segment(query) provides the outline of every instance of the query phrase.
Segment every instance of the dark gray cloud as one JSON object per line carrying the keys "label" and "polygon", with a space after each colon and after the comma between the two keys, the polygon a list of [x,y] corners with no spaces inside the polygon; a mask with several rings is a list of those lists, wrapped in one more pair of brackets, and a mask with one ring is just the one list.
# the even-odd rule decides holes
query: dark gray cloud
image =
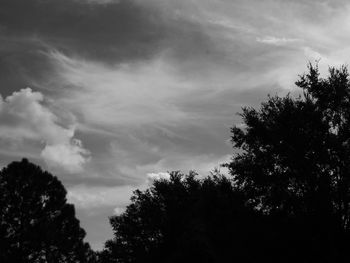
{"label": "dark gray cloud", "polygon": [[[104,4],[97,4],[90,1],[58,0],[0,0],[0,23],[2,34],[13,37],[20,37],[24,38],[33,37],[38,38],[63,52],[113,63],[142,58],[146,59],[151,57],[165,47],[169,48],[169,46],[188,54],[195,53],[205,47],[207,41],[205,35],[194,22],[180,20],[171,14],[167,17],[151,5],[141,4],[133,0],[127,0],[115,1]],[[189,47],[188,42],[192,43],[197,48]]]}
{"label": "dark gray cloud", "polygon": [[30,84],[30,79],[35,80],[33,79],[39,80],[44,78],[50,71],[50,64],[46,57],[47,56],[41,52],[45,50],[45,48],[41,43],[34,39],[0,36],[0,74],[1,96],[9,96],[14,91],[24,88]]}
{"label": "dark gray cloud", "polygon": [[[215,45],[198,21],[193,21],[186,16],[178,16],[176,12],[169,7],[165,10],[150,1],[150,3],[136,0],[103,1],[102,5],[99,1],[78,0],[0,0],[0,84],[3,97],[9,95],[14,91],[30,85],[35,91],[45,89],[46,94],[57,93],[57,86],[64,87],[65,83],[53,83],[57,79],[56,70],[49,55],[50,51],[55,50],[69,57],[75,57],[104,63],[110,65],[150,60],[163,52],[185,65],[186,61],[202,60],[204,64],[216,56]],[[184,72],[189,72],[184,65]]]}

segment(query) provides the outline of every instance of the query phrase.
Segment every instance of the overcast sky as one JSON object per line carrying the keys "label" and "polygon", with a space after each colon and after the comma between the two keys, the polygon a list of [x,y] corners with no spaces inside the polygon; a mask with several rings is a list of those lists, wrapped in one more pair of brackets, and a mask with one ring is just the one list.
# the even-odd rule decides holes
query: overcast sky
{"label": "overcast sky", "polygon": [[241,121],[237,114],[243,106],[257,106],[270,95],[282,95],[295,91],[294,83],[298,75],[306,71],[307,62],[320,59],[321,72],[325,72],[328,65],[338,66],[350,62],[350,5],[349,1],[303,0],[0,0],[0,165],[26,157],[58,176],[68,190],[69,201],[75,204],[77,215],[87,233],[87,239],[94,248],[100,249],[105,241],[113,235],[107,217],[122,212],[135,188],[145,188],[152,178],[166,176],[166,171],[179,170],[185,171],[195,170],[204,175],[230,158],[233,151],[229,142],[231,126]]}

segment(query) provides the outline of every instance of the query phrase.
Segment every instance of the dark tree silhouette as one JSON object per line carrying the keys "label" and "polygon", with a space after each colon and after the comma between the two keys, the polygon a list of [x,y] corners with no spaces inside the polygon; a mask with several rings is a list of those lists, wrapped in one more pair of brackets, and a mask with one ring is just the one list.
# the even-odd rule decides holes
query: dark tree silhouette
{"label": "dark tree silhouette", "polygon": [[202,180],[196,179],[194,172],[186,176],[178,172],[172,172],[170,180],[155,181],[153,185],[145,191],[135,191],[131,204],[127,207],[126,212],[118,216],[114,216],[110,219],[114,232],[114,239],[107,242],[104,250],[100,256],[102,262],[184,262],[230,262],[234,259],[238,262],[257,262],[264,258],[260,244],[269,239],[272,232],[267,224],[257,216],[255,212],[246,208],[240,194],[234,191],[230,180],[222,176],[209,177]]}
{"label": "dark tree silhouette", "polygon": [[297,248],[293,256],[298,256],[295,262],[338,262],[345,257],[344,246],[348,245],[350,206],[350,84],[348,70],[344,65],[338,69],[330,68],[328,78],[320,78],[318,67],[310,64],[308,73],[301,76],[296,85],[302,89],[303,95],[297,98],[287,97],[269,97],[268,101],[262,104],[261,109],[244,108],[242,115],[245,127],[232,127],[232,141],[235,147],[239,149],[228,166],[233,177],[237,190],[244,194],[248,204],[257,210],[271,217],[279,218],[279,223],[288,222],[284,229],[294,227],[293,233],[289,233],[290,241],[284,237],[284,242],[290,242],[290,246],[296,248],[295,243],[302,244],[306,249]]}
{"label": "dark tree silhouette", "polygon": [[75,213],[74,206],[66,202],[66,190],[58,179],[47,172],[42,171],[40,167],[30,163],[25,158],[20,162],[13,162],[0,171],[0,262],[92,262],[94,258],[93,252],[90,249],[89,245],[83,241],[85,234],[84,230],[79,226],[79,222],[75,217]]}

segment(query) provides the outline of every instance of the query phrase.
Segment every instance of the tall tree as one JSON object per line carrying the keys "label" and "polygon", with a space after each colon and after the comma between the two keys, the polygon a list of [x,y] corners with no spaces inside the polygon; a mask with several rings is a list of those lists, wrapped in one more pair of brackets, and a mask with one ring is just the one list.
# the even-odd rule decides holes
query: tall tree
{"label": "tall tree", "polygon": [[3,262],[73,262],[92,262],[93,258],[93,254],[88,244],[83,241],[85,234],[84,230],[79,226],[79,222],[75,215],[74,206],[67,203],[66,196],[66,190],[58,179],[47,172],[43,171],[40,167],[28,162],[26,158],[19,162],[13,162],[0,171],[0,261]]}
{"label": "tall tree", "polygon": [[329,75],[326,79],[320,77],[318,67],[310,64],[308,73],[301,76],[296,85],[302,89],[302,95],[297,98],[293,98],[289,95],[285,97],[269,97],[259,110],[252,108],[244,108],[241,115],[245,124],[243,128],[236,126],[232,128],[232,140],[234,147],[238,150],[228,165],[237,189],[246,196],[247,203],[266,215],[292,219],[300,222],[300,239],[307,240],[311,250],[318,251],[311,255],[322,258],[321,262],[333,262],[340,253],[342,240],[349,232],[350,206],[350,87],[349,74],[346,67],[334,68],[329,68]]}

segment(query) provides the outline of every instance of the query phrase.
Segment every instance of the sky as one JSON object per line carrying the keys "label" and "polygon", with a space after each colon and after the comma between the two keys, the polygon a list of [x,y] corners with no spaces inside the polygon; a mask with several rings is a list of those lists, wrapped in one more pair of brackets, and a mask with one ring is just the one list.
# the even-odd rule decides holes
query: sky
{"label": "sky", "polygon": [[350,62],[350,2],[341,0],[150,0],[0,0],[0,166],[5,166],[12,161],[25,157],[57,176],[66,187],[68,201],[75,205],[77,216],[87,234],[86,239],[94,249],[101,249],[105,241],[113,236],[108,218],[123,212],[134,189],[146,189],[154,179],[167,177],[169,171],[178,170],[185,172],[193,170],[204,176],[221,164],[227,162],[234,151],[230,142],[230,127],[242,123],[238,114],[244,106],[258,107],[269,95],[297,94],[294,83],[307,69],[307,63],[318,61],[322,74],[326,74],[328,66],[339,66]]}

